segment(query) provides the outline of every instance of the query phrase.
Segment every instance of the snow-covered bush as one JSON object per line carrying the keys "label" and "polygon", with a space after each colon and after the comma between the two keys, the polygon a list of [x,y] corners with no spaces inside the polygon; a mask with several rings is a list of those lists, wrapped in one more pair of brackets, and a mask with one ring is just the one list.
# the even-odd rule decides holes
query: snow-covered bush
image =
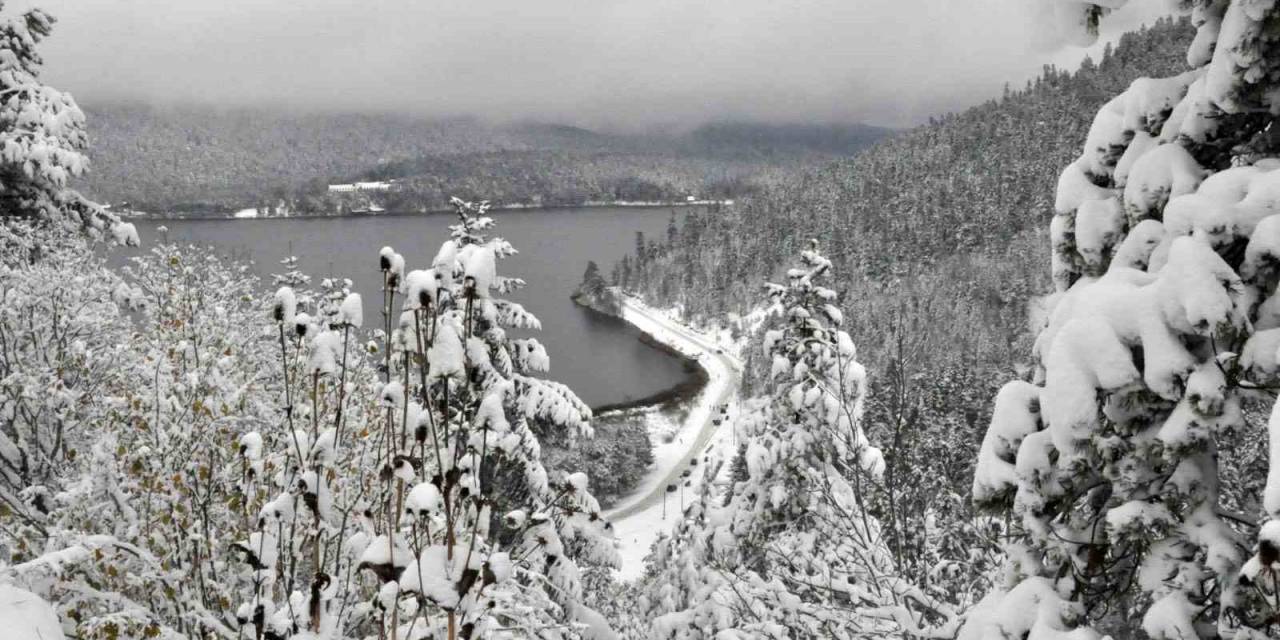
{"label": "snow-covered bush", "polygon": [[[1081,156],[1062,172],[1051,230],[1056,293],[1033,351],[1038,365],[1034,383],[1013,381],[999,392],[974,479],[975,501],[1012,519],[1004,581],[970,616],[961,638],[1098,638],[1102,632],[1139,626],[1152,638],[1263,638],[1276,631],[1275,530],[1280,513],[1280,480],[1269,482],[1260,510],[1239,513],[1224,506],[1219,451],[1242,433],[1247,404],[1272,398],[1277,378],[1276,295],[1280,258],[1280,148],[1272,131],[1280,71],[1280,7],[1267,0],[1180,1],[1199,29],[1187,57],[1191,70],[1168,79],[1140,79],[1098,111]],[[1086,28],[1122,2],[1092,3],[1051,1],[1052,8]],[[1280,449],[1272,444],[1271,475],[1280,478]],[[1273,419],[1272,442],[1280,431],[1280,422]]]}
{"label": "snow-covered bush", "polygon": [[577,560],[614,564],[615,552],[583,474],[552,474],[542,466],[536,431],[590,435],[590,412],[565,386],[528,375],[546,369],[547,356],[534,339],[507,337],[507,327],[537,328],[537,318],[494,294],[522,284],[496,273],[496,261],[515,249],[483,234],[493,225],[481,208],[459,203],[460,221],[428,270],[405,272],[403,257],[384,251],[383,327],[368,337],[361,297],[342,279],[324,279],[314,289],[287,263],[289,285],[262,299],[247,268],[194,249],[161,244],[119,274],[103,268],[85,237],[48,228],[23,230],[43,251],[39,261],[8,250],[0,280],[0,389],[5,420],[0,425],[0,583],[12,583],[55,603],[68,631],[85,638],[159,637],[288,638],[612,638],[600,616],[582,605]]}
{"label": "snow-covered bush", "polygon": [[104,409],[103,390],[121,377],[117,365],[128,340],[127,323],[122,320],[121,304],[134,297],[134,291],[104,270],[100,258],[84,250],[81,242],[52,233],[41,233],[28,223],[7,225],[24,237],[37,239],[42,248],[40,258],[34,260],[12,236],[0,236],[0,361],[0,503],[11,513],[32,509],[46,513],[64,464],[89,451],[92,436],[70,426],[98,419]]}
{"label": "snow-covered bush", "polygon": [[[496,261],[515,252],[507,242],[483,235],[493,224],[481,205],[457,202],[459,221],[427,269],[407,271],[405,257],[386,247],[378,258],[383,277],[380,339],[357,350],[364,303],[344,282],[325,280],[320,291],[303,295],[287,285],[277,291],[270,309],[279,354],[287,366],[282,419],[276,420],[274,446],[265,448],[256,432],[240,443],[249,484],[262,487],[252,507],[255,530],[237,544],[253,574],[251,588],[240,593],[238,622],[261,637],[347,637],[373,634],[393,638],[544,637],[612,637],[602,618],[582,605],[576,557],[611,564],[616,560],[597,506],[580,474],[553,479],[542,465],[535,429],[561,428],[589,436],[590,411],[565,387],[526,374],[546,369],[545,353],[534,340],[507,338],[506,328],[538,328],[537,320],[516,304],[493,296],[523,283],[497,274]],[[295,273],[284,277],[295,284],[306,281]],[[361,360],[368,366],[349,374]]]}
{"label": "snow-covered bush", "polygon": [[229,268],[208,254],[163,245],[138,261],[127,278],[105,268],[86,238],[28,224],[5,248],[26,243],[41,247],[39,259],[29,259],[23,250],[5,251],[3,327],[5,364],[2,435],[5,473],[0,484],[7,524],[0,542],[0,581],[13,581],[52,600],[78,637],[185,637],[200,632],[234,635],[223,612],[234,589],[234,571],[221,557],[241,515],[234,505],[239,470],[234,446],[239,433],[269,421],[274,411],[263,370],[270,362],[253,330],[252,278],[243,269]]}
{"label": "snow-covered bush", "polygon": [[732,484],[723,496],[709,490],[687,509],[672,538],[659,541],[651,558],[642,615],[653,615],[653,638],[849,638],[903,632],[954,633],[956,617],[950,606],[931,598],[898,576],[878,522],[865,509],[865,494],[884,471],[883,457],[867,440],[861,424],[867,379],[836,304],[836,293],[820,283],[830,275],[830,262],[813,247],[801,253],[801,265],[788,271],[788,284],[768,286],[776,328],[765,333],[763,352],[773,361],[771,398],[749,401],[735,427],[744,444],[731,474],[721,459],[700,465],[708,488],[724,472]]}

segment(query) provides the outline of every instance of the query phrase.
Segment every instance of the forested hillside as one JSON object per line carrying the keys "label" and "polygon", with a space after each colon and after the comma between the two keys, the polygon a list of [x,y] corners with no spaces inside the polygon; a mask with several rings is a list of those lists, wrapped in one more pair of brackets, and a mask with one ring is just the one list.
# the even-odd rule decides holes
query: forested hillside
{"label": "forested hillside", "polygon": [[[1096,62],[1088,60],[1075,72],[1047,67],[1039,78],[996,99],[885,140],[858,155],[809,173],[715,212],[691,216],[674,240],[654,239],[615,268],[614,278],[658,304],[682,305],[691,318],[709,320],[746,312],[759,303],[762,282],[779,279],[792,257],[813,238],[841,276],[829,285],[839,293],[844,320],[870,373],[869,433],[885,449],[887,482],[909,493],[885,498],[877,513],[896,536],[898,562],[926,570],[955,542],[926,541],[923,522],[931,513],[939,523],[962,522],[970,504],[962,489],[971,483],[973,461],[998,380],[1023,373],[1033,334],[1028,328],[1028,302],[1050,290],[1048,222],[1053,215],[1053,192],[1062,168],[1078,155],[1095,112],[1139,76],[1165,77],[1187,70],[1186,49],[1195,31],[1187,20],[1166,19],[1123,37]],[[752,347],[748,384],[761,381],[770,368]]]}
{"label": "forested hillside", "polygon": [[477,123],[462,119],[433,121],[386,115],[294,115],[262,109],[221,109],[197,107],[160,108],[137,104],[105,104],[87,106],[93,171],[84,179],[83,189],[101,202],[117,203],[127,201],[140,209],[189,208],[231,209],[255,204],[267,198],[284,198],[308,180],[351,175],[382,162],[425,153],[451,154],[480,152],[519,147],[519,141],[496,131],[475,135],[482,129]]}
{"label": "forested hillside", "polygon": [[887,135],[887,130],[861,125],[817,126],[772,126],[749,123],[709,125],[684,134],[613,135],[568,126],[528,123],[497,126],[466,118],[443,119],[382,114],[300,114],[263,108],[157,107],[134,104],[103,104],[87,107],[93,171],[84,178],[83,191],[102,202],[127,203],[138,210],[213,213],[283,202],[294,208],[315,213],[338,212],[342,203],[326,198],[327,183],[394,178],[402,181],[401,188],[378,203],[389,208],[410,210],[445,207],[451,194],[485,195],[497,204],[578,204],[595,200],[672,200],[692,195],[742,196],[771,179],[770,174],[795,171],[862,148]]}
{"label": "forested hillside", "polygon": [[[1097,63],[1088,60],[1075,73],[1046,66],[1043,75],[1023,88],[963,112],[934,119],[929,124],[889,138],[859,154],[808,173],[717,212],[691,218],[674,243],[654,246],[649,257],[631,257],[625,286],[644,290],[667,302],[682,304],[693,317],[710,317],[747,310],[763,280],[778,273],[788,258],[813,237],[846,276],[839,287],[856,294],[845,302],[852,314],[888,296],[876,295],[884,287],[928,286],[906,280],[936,278],[947,298],[992,302],[942,312],[956,319],[964,313],[999,312],[998,324],[1017,334],[1024,323],[1014,304],[1047,287],[1037,266],[1048,253],[1047,240],[1038,238],[1052,214],[1052,191],[1062,167],[1077,153],[1096,109],[1139,76],[1166,76],[1186,69],[1185,50],[1193,31],[1187,21],[1165,20],[1126,36]],[[1007,353],[1006,335],[973,336],[975,347],[992,344]],[[1000,278],[969,276],[995,267],[1003,270]],[[943,317],[933,315],[932,331],[947,331]],[[876,364],[884,352],[881,346],[871,346]]]}

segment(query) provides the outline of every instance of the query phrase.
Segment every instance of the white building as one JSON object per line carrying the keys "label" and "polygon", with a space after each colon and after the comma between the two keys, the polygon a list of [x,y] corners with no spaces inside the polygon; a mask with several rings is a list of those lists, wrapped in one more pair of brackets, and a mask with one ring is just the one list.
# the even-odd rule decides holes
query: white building
{"label": "white building", "polygon": [[377,181],[375,182],[361,182],[342,184],[334,184],[328,185],[328,192],[333,193],[369,192],[382,191],[390,191],[393,187],[393,183],[389,181]]}

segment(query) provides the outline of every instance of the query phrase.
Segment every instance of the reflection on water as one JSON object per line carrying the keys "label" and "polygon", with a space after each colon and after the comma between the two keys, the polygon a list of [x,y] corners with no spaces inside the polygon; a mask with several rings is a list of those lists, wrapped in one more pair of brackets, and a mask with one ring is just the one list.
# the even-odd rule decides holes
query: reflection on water
{"label": "reflection on water", "polygon": [[[493,234],[506,238],[521,252],[499,264],[499,274],[525,279],[529,285],[509,296],[540,318],[544,330],[532,333],[545,345],[552,359],[549,377],[568,384],[587,403],[596,407],[651,395],[683,381],[687,375],[678,359],[641,343],[630,326],[582,309],[569,299],[589,260],[597,261],[603,271],[634,248],[637,230],[653,238],[665,232],[670,213],[667,209],[602,208],[558,209],[492,213],[498,224]],[[377,324],[379,292],[378,249],[388,244],[406,257],[407,269],[427,268],[454,218],[443,214],[365,217],[252,220],[172,220],[137,222],[144,249],[157,240],[156,227],[166,225],[170,240],[215,246],[221,253],[255,261],[255,270],[264,277],[280,271],[279,261],[290,255],[298,256],[301,269],[316,279],[332,276],[351,278],[366,301],[367,326]]]}

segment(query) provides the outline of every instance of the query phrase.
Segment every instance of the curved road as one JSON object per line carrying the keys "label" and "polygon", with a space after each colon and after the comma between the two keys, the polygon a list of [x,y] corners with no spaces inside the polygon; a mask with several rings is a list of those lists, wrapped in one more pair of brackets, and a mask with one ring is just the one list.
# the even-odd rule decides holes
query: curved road
{"label": "curved road", "polygon": [[[604,516],[615,524],[661,502],[668,485],[682,481],[682,474],[692,460],[703,452],[711,438],[721,425],[716,425],[713,421],[721,416],[716,408],[729,402],[737,395],[741,366],[737,359],[727,354],[717,352],[718,346],[679,324],[636,303],[629,297],[623,300],[624,319],[629,314],[639,315],[681,339],[683,344],[672,345],[687,352],[696,350],[699,363],[707,371],[710,378],[709,387],[720,385],[719,389],[710,388],[699,396],[706,411],[706,416],[689,448],[661,479],[646,492],[605,513]],[[715,369],[718,365],[723,375],[717,377]]]}

